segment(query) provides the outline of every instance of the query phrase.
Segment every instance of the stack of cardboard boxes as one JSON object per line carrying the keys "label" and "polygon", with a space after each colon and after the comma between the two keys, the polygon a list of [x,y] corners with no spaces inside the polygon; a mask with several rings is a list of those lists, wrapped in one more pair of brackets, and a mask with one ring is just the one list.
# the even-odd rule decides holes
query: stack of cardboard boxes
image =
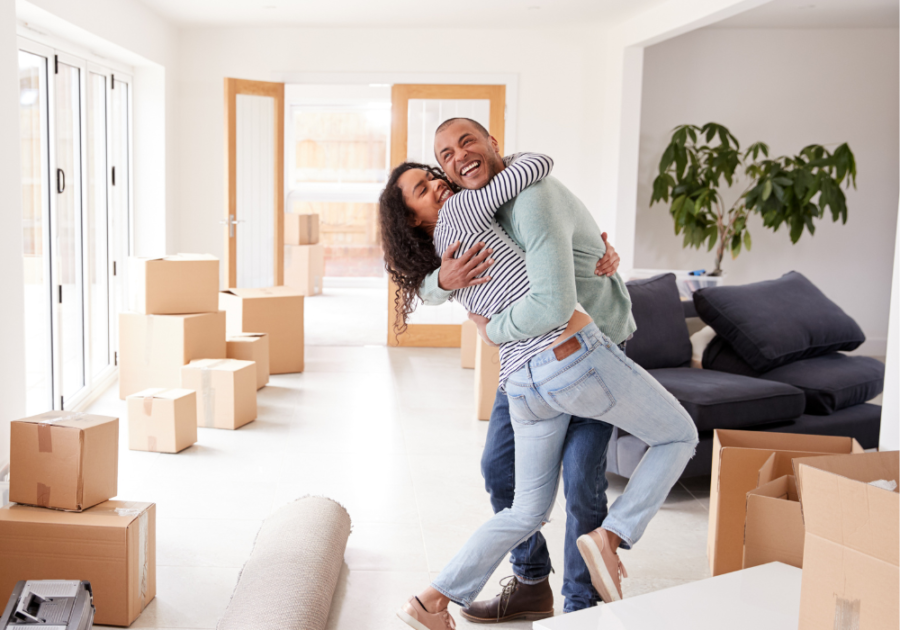
{"label": "stack of cardboard boxes", "polygon": [[[256,393],[263,375],[262,386],[268,381],[267,335],[256,335],[254,349],[235,352],[235,358],[230,358],[226,336],[226,312],[219,309],[219,260],[209,255],[181,254],[157,259],[131,258],[129,262],[130,312],[120,314],[119,373],[119,395],[129,401],[129,444],[131,449],[176,453],[197,441],[197,427],[235,429],[255,419],[257,414]],[[254,360],[246,360],[250,355],[266,361],[262,366]]]}
{"label": "stack of cardboard boxes", "polygon": [[96,611],[95,622],[104,625],[129,626],[156,595],[155,531],[155,504],[111,500],[117,493],[118,451],[118,418],[59,411],[11,422],[10,500],[16,503],[0,508],[0,600],[7,601],[17,581],[25,579],[87,580],[91,583]]}
{"label": "stack of cardboard boxes", "polygon": [[285,213],[284,232],[285,244],[284,267],[284,284],[299,290],[302,295],[309,296],[321,294],[325,268],[324,245],[319,242],[319,214],[305,214]]}
{"label": "stack of cardboard boxes", "polygon": [[867,453],[852,438],[724,430],[715,430],[710,505],[708,556],[713,576],[776,561],[803,568],[800,611],[800,630],[819,628],[897,628],[900,622],[896,597],[900,586],[900,494],[896,491],[900,478],[900,459],[897,452]]}

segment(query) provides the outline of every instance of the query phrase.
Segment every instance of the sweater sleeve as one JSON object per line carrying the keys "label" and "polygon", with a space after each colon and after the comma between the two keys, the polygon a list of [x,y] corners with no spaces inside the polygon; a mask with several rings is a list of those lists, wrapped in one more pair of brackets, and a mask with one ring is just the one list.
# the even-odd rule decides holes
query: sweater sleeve
{"label": "sweater sleeve", "polygon": [[560,211],[552,201],[560,202],[555,197],[546,195],[541,186],[530,188],[518,197],[513,214],[513,221],[526,254],[526,265],[530,288],[525,297],[492,317],[487,327],[488,337],[497,344],[539,336],[566,323],[571,317],[577,305],[577,294],[572,240],[575,223],[572,213]]}
{"label": "sweater sleeve", "polygon": [[502,205],[519,194],[529,186],[541,180],[552,172],[553,160],[546,155],[527,153],[513,157],[509,165],[482,188],[477,190],[464,189],[450,197],[446,202],[440,213],[440,221],[454,230],[464,233],[479,233],[489,229],[494,216]]}
{"label": "sweater sleeve", "polygon": [[419,296],[423,301],[427,305],[433,306],[442,304],[450,299],[452,292],[441,289],[439,283],[439,275],[440,269],[436,269],[427,276],[419,287]]}

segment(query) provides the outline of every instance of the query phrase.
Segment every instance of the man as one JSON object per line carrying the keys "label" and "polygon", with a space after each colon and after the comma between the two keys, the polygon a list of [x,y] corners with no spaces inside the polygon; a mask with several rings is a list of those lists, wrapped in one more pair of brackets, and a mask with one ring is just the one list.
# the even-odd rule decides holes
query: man
{"label": "man", "polygon": [[[565,235],[567,225],[571,228],[573,212],[586,211],[575,197],[551,177],[523,191],[518,198],[504,205],[496,215],[499,224],[525,252],[531,291],[528,296],[494,318],[478,322],[481,335],[495,343],[530,338],[568,320],[572,313],[562,313],[557,306],[571,302],[558,293],[572,286],[571,277],[574,273],[577,297],[605,333],[604,321],[613,319],[615,329],[624,313],[605,313],[600,276],[612,275],[619,262],[613,251],[575,250],[571,234]],[[606,514],[606,454],[612,427],[596,420],[573,418],[567,433],[563,457],[563,476],[567,515],[564,582],[565,609],[566,613],[594,605],[600,599],[591,584],[589,572],[575,545],[576,538],[601,526]],[[468,620],[484,623],[547,617],[553,615],[553,596],[547,578],[552,569],[546,543],[540,531],[511,552],[514,576],[503,586],[503,591],[491,600],[474,603],[462,613]],[[450,180],[465,189],[482,189],[505,165],[497,150],[497,143],[479,123],[466,119],[452,119],[440,125],[435,138],[435,155]],[[482,471],[495,513],[511,506],[514,494],[514,440],[506,394],[498,390],[491,418],[482,461]],[[426,304],[437,304],[447,300],[453,290],[489,281],[489,277],[477,277],[490,266],[489,251],[477,252],[477,245],[455,260],[453,247],[442,256],[442,267],[427,278],[419,292]],[[624,338],[634,330],[627,326],[610,336]],[[553,208],[541,203],[544,199],[553,199]],[[585,272],[588,259],[591,269]]]}

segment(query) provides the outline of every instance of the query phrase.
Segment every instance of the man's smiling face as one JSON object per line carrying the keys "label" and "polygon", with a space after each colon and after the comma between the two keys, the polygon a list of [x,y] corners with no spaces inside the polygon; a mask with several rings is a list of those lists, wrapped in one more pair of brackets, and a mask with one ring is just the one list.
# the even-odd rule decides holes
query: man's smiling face
{"label": "man's smiling face", "polygon": [[435,154],[439,164],[451,181],[463,188],[470,189],[478,189],[482,188],[498,173],[504,168],[497,141],[491,136],[487,136],[468,120],[456,120],[435,135]]}

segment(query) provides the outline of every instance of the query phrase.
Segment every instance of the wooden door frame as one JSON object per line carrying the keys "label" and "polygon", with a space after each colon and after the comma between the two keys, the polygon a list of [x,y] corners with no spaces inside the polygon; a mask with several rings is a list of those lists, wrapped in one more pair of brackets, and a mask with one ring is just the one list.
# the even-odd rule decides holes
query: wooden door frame
{"label": "wooden door frame", "polygon": [[[391,170],[406,160],[408,136],[408,104],[410,99],[440,99],[444,100],[461,99],[480,99],[489,100],[491,104],[489,130],[498,143],[501,155],[504,149],[506,101],[506,85],[422,84],[393,84],[392,89]],[[400,321],[395,309],[394,298],[397,288],[389,279],[387,300],[388,306],[388,321],[387,342],[389,346],[418,347],[461,347],[461,326],[457,324],[409,324],[405,333],[398,337],[394,332],[394,326]]]}
{"label": "wooden door frame", "polygon": [[236,181],[237,174],[236,119],[236,98],[238,94],[272,97],[275,101],[274,184],[274,275],[274,285],[283,285],[284,249],[284,134],[285,108],[284,83],[265,82],[230,78],[224,78],[225,131],[226,149],[225,169],[226,167],[225,248],[227,279],[226,287],[231,288],[236,287],[236,238],[239,225],[235,225],[234,237],[231,236],[231,216],[237,222],[237,204]]}

